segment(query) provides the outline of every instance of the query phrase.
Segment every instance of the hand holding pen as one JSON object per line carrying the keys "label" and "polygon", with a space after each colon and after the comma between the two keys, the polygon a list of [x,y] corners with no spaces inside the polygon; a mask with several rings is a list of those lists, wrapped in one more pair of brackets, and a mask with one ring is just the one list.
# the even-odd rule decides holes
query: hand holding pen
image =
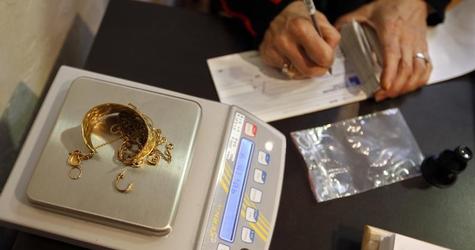
{"label": "hand holding pen", "polygon": [[[314,4],[314,1],[312,0],[303,0],[310,15],[311,20],[314,27],[320,37],[323,37],[319,26],[318,21],[316,16],[317,10]],[[328,71],[329,71],[330,74],[332,74],[332,70],[331,65]]]}
{"label": "hand holding pen", "polygon": [[260,46],[261,57],[265,63],[280,70],[290,78],[294,79],[309,78],[326,74],[330,68],[334,60],[335,50],[338,45],[340,38],[338,31],[330,24],[323,14],[317,11],[309,16],[309,10],[302,1],[295,1],[290,4],[273,20],[268,29]]}

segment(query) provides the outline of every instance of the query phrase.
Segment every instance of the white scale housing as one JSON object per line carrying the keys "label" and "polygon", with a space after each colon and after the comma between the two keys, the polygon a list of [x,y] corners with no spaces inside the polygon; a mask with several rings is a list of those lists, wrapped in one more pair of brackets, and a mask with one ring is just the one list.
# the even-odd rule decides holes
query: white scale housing
{"label": "white scale housing", "polygon": [[[240,108],[100,74],[63,66],[59,71],[43,103],[0,198],[0,219],[9,225],[48,237],[59,239],[87,247],[104,247],[118,249],[268,249],[276,219],[283,179],[286,143],[285,138],[280,132]],[[149,116],[170,140],[183,146],[176,148],[171,166],[149,167],[132,172],[128,178],[138,184],[131,193],[121,194],[113,188],[113,179],[121,164],[114,161],[114,145],[105,147],[98,158],[84,162],[84,176],[77,182],[67,179],[67,152],[77,144],[83,148],[80,136],[67,136],[79,131],[82,115],[90,108],[100,103],[132,103]],[[76,91],[68,92],[71,87]]]}

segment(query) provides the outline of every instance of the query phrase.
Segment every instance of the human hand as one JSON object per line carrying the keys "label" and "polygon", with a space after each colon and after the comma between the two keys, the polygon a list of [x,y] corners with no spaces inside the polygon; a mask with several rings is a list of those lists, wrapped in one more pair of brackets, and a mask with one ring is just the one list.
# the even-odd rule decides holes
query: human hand
{"label": "human hand", "polygon": [[336,23],[336,28],[341,28],[343,24],[350,22],[354,20],[367,23],[375,29],[381,43],[383,51],[383,70],[381,76],[381,85],[382,89],[375,93],[375,100],[380,101],[388,98],[393,98],[402,94],[416,90],[427,83],[432,69],[432,65],[429,59],[426,35],[427,29],[426,19],[428,14],[428,6],[424,0],[376,0],[338,19]]}
{"label": "human hand", "polygon": [[259,48],[261,57],[265,63],[273,67],[284,70],[285,66],[291,66],[287,69],[294,72],[287,72],[287,75],[292,78],[306,78],[325,74],[332,65],[336,48],[340,40],[340,33],[331,25],[323,14],[319,12],[315,13],[322,34],[322,38],[316,31],[311,21],[309,13],[302,1],[294,1],[285,8],[279,15],[274,18],[265,34],[264,38]]}

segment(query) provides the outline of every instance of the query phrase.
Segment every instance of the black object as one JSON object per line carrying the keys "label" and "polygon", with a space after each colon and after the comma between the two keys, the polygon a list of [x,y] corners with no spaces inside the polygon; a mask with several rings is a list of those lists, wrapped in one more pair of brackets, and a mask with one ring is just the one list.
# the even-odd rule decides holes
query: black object
{"label": "black object", "polygon": [[435,186],[441,188],[445,188],[451,186],[456,180],[458,174],[462,172],[466,168],[468,161],[472,159],[472,151],[466,146],[460,146],[453,150],[446,150],[441,153],[438,158],[432,156],[425,159],[421,166],[422,174],[426,181]]}

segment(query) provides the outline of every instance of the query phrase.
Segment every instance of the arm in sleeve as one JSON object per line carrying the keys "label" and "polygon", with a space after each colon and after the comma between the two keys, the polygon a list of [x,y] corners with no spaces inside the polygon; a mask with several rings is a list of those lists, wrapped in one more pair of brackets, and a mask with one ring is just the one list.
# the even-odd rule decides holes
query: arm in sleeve
{"label": "arm in sleeve", "polygon": [[273,18],[279,14],[292,0],[219,0],[222,8],[227,15],[240,19],[249,33],[257,39],[257,41],[261,41],[265,32]]}
{"label": "arm in sleeve", "polygon": [[426,0],[426,1],[430,8],[429,10],[429,14],[427,19],[427,23],[430,25],[436,25],[443,22],[443,21],[445,17],[445,11],[450,2],[450,0]]}

